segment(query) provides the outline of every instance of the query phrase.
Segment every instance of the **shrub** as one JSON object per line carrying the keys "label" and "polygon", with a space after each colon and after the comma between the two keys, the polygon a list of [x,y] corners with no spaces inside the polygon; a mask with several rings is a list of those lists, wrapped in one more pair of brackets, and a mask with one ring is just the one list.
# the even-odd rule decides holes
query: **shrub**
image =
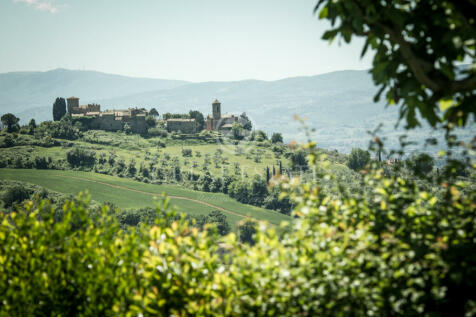
{"label": "shrub", "polygon": [[1,199],[4,203],[5,208],[6,207],[10,207],[15,203],[20,203],[25,200],[29,198],[32,193],[22,185],[14,185],[14,186],[7,188],[1,196]]}
{"label": "shrub", "polygon": [[283,138],[281,133],[273,133],[271,138],[271,142],[274,143],[283,143]]}
{"label": "shrub", "polygon": [[[16,206],[15,213],[0,213],[0,293],[2,297],[0,315],[10,316],[37,315],[137,315],[141,314],[172,315],[251,315],[257,312],[264,315],[297,316],[343,316],[347,315],[406,316],[442,314],[471,315],[475,313],[474,299],[476,264],[475,230],[476,222],[476,191],[466,189],[466,182],[447,183],[441,198],[423,190],[411,178],[403,182],[400,176],[385,177],[381,169],[370,170],[361,178],[373,188],[367,195],[341,195],[337,192],[329,196],[316,184],[281,183],[281,187],[298,202],[292,223],[279,234],[274,228],[247,218],[239,227],[239,244],[233,233],[220,239],[211,231],[189,227],[187,217],[177,218],[168,206],[168,200],[160,200],[157,215],[147,212],[155,222],[153,227],[139,226],[134,230],[120,231],[119,227],[144,223],[142,211],[119,212],[118,220],[109,217],[107,207],[89,207],[86,199],[64,202],[64,215],[58,219],[50,204],[29,202],[24,207]],[[226,220],[223,214],[214,211],[209,220],[220,225]],[[323,177],[327,173],[318,156],[310,156]]]}
{"label": "shrub", "polygon": [[192,150],[190,149],[182,149],[182,156],[185,157],[192,157]]}
{"label": "shrub", "polygon": [[3,144],[2,147],[7,148],[15,146],[15,141],[11,135],[9,134],[5,135],[5,136],[3,140]]}
{"label": "shrub", "polygon": [[363,169],[370,161],[370,153],[367,151],[363,150],[359,148],[353,148],[349,156],[347,165],[350,168],[357,171]]}
{"label": "shrub", "polygon": [[96,159],[95,158],[95,153],[92,151],[86,150],[82,148],[78,147],[76,147],[71,150],[67,152],[67,160],[69,164],[73,167],[92,167],[95,163]]}
{"label": "shrub", "polygon": [[251,220],[248,220],[239,226],[239,234],[240,242],[245,243],[252,245],[254,245],[255,241],[254,237],[257,231],[256,228],[257,223]]}
{"label": "shrub", "polygon": [[212,225],[216,230],[219,235],[223,236],[227,235],[230,231],[230,226],[224,213],[218,210],[214,210],[204,217],[200,217],[197,219],[197,223],[202,230],[206,224]]}
{"label": "shrub", "polygon": [[148,135],[152,136],[156,136],[166,138],[168,134],[168,132],[164,129],[157,127],[153,127],[146,130],[148,131]]}
{"label": "shrub", "polygon": [[421,153],[411,157],[410,159],[406,161],[406,164],[412,172],[416,175],[420,177],[422,177],[426,176],[433,170],[434,162],[433,158],[427,154],[423,153]]}
{"label": "shrub", "polygon": [[308,168],[307,157],[307,153],[303,150],[301,149],[290,153],[291,165],[293,170],[307,170]]}
{"label": "shrub", "polygon": [[49,164],[49,160],[45,157],[41,157],[35,156],[34,161],[34,167],[37,169],[48,169]]}

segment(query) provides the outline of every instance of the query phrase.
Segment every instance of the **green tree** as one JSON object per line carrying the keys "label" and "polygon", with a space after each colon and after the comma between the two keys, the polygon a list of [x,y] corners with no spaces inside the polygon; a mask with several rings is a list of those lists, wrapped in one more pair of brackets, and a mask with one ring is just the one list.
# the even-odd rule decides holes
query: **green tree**
{"label": "green tree", "polygon": [[[365,55],[368,48],[374,49],[373,65],[370,71],[376,85],[380,86],[380,90],[376,96],[377,101],[383,92],[389,104],[395,103],[400,106],[400,117],[405,118],[408,129],[420,125],[417,112],[433,127],[439,122],[450,123],[460,126],[465,125],[470,114],[476,114],[476,74],[474,66],[476,60],[475,48],[476,26],[473,15],[476,10],[476,2],[455,0],[441,1],[432,0],[424,1],[397,0],[393,1],[355,0],[344,1],[320,0],[314,9],[319,12],[319,18],[329,20],[333,28],[325,32],[321,38],[332,42],[339,35],[348,44],[354,36],[363,37],[365,41],[361,56]],[[459,63],[469,61],[473,66],[463,68]]]}
{"label": "green tree", "polygon": [[136,164],[136,162],[134,158],[132,158],[129,162],[127,169],[128,176],[132,177],[136,175],[137,171]]}
{"label": "green tree", "polygon": [[14,186],[7,188],[5,192],[0,197],[3,202],[5,207],[9,207],[13,206],[13,204],[22,202],[30,197],[31,193],[25,186],[21,185],[14,185]]}
{"label": "green tree", "polygon": [[[293,170],[306,170],[308,169],[307,154],[304,150],[300,149],[291,153],[291,165]],[[280,164],[280,169],[282,168]]]}
{"label": "green tree", "polygon": [[7,132],[13,132],[17,130],[18,128],[18,122],[21,120],[11,113],[6,113],[0,119],[3,124],[3,125],[7,127]]}
{"label": "green tree", "polygon": [[255,240],[254,237],[257,231],[256,229],[257,223],[251,220],[246,220],[243,224],[239,225],[238,230],[239,228],[239,237],[241,242],[253,245],[255,244]]}
{"label": "green tree", "polygon": [[265,132],[261,130],[257,130],[256,133],[255,140],[259,142],[261,142],[267,140],[268,138]]}
{"label": "green tree", "polygon": [[212,225],[216,226],[217,231],[218,235],[219,233],[222,237],[230,232],[230,226],[224,213],[218,210],[214,210],[207,215],[206,219],[206,223],[212,224]]}
{"label": "green tree", "polygon": [[252,125],[251,121],[246,114],[247,113],[242,113],[239,120],[241,124],[242,124],[244,129],[250,131],[252,130]]}
{"label": "green tree", "polygon": [[274,143],[283,143],[283,138],[281,133],[273,133],[271,138],[271,142]]}
{"label": "green tree", "polygon": [[221,192],[223,188],[223,183],[221,177],[217,177],[213,178],[213,181],[210,188],[210,191],[215,192]]}
{"label": "green tree", "polygon": [[148,128],[154,128],[156,125],[156,121],[154,117],[155,116],[149,115],[147,117],[146,115],[145,121]]}
{"label": "green tree", "polygon": [[199,182],[201,186],[202,191],[209,192],[211,188],[211,183],[212,185],[213,180],[209,172],[206,172],[200,177]]}
{"label": "green tree", "polygon": [[267,183],[265,179],[259,175],[255,175],[253,178],[251,185],[251,196],[250,203],[254,205],[261,206],[263,203],[265,198],[268,194],[267,185]]}
{"label": "green tree", "polygon": [[232,126],[232,135],[234,139],[238,140],[242,140],[244,137],[244,129],[242,124],[238,122],[234,122]]}
{"label": "green tree", "polygon": [[64,98],[58,97],[53,104],[53,120],[55,121],[59,121],[66,113],[66,103]]}
{"label": "green tree", "polygon": [[428,174],[433,170],[434,164],[434,160],[432,157],[425,153],[420,153],[420,154],[412,156],[409,160],[406,161],[406,164],[412,172],[416,175],[420,177],[424,177],[429,175]]}
{"label": "green tree", "polygon": [[205,127],[205,122],[203,114],[199,111],[195,110],[190,110],[189,113],[190,118],[195,119],[195,121],[197,125],[197,130],[200,131],[204,129]]}
{"label": "green tree", "polygon": [[238,201],[244,203],[249,203],[251,199],[251,192],[250,187],[248,183],[244,181],[236,181],[231,184],[231,188],[229,190],[229,195],[233,198],[234,198]]}
{"label": "green tree", "polygon": [[31,119],[29,122],[28,127],[28,134],[33,135],[36,128],[37,127],[35,119]]}
{"label": "green tree", "polygon": [[367,151],[363,150],[359,148],[353,148],[349,156],[348,161],[348,167],[354,170],[358,171],[364,168],[370,161],[370,153]]}
{"label": "green tree", "polygon": [[149,112],[149,116],[150,115],[156,118],[159,117],[159,114],[157,110],[155,109],[157,108],[151,108]]}
{"label": "green tree", "polygon": [[95,153],[92,151],[87,150],[79,147],[74,147],[74,148],[67,152],[66,159],[67,157],[67,162],[73,167],[86,167],[91,168],[89,167],[95,166],[94,165],[96,161]]}

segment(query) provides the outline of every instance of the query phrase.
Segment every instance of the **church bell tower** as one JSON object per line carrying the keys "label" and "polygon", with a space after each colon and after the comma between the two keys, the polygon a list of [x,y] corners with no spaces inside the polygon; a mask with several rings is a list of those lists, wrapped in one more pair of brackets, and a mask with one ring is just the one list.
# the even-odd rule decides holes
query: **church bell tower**
{"label": "church bell tower", "polygon": [[212,104],[212,115],[214,120],[220,120],[221,116],[221,104],[216,98],[215,100]]}

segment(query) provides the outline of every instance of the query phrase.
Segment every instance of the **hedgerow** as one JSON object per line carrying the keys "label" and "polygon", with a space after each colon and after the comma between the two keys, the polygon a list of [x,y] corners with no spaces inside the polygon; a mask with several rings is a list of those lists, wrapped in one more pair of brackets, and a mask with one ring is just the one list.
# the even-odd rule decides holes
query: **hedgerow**
{"label": "hedgerow", "polygon": [[[476,303],[473,296],[476,290],[476,192],[469,182],[459,177],[443,179],[437,192],[422,190],[417,179],[389,176],[377,165],[366,170],[361,178],[373,189],[364,195],[345,191],[322,191],[319,183],[302,184],[293,179],[283,179],[277,184],[296,204],[293,222],[278,230],[263,223],[250,226],[256,229],[256,234],[251,233],[252,243],[242,244],[233,232],[221,238],[214,230],[201,230],[184,217],[174,217],[167,200],[161,200],[158,209],[159,215],[152,226],[141,225],[135,230],[122,230],[118,221],[105,206],[90,208],[84,197],[63,204],[63,218],[54,218],[54,208],[46,202],[29,202],[9,213],[2,213],[0,224],[0,315],[132,315],[213,315],[354,316],[476,315]],[[333,180],[332,174],[328,174],[324,158],[314,150],[312,143],[308,148],[308,162],[324,177]]]}

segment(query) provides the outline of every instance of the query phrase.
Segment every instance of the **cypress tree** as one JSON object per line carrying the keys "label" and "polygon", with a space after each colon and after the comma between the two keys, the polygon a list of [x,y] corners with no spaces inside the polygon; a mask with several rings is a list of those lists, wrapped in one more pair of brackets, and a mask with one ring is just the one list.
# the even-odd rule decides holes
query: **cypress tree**
{"label": "cypress tree", "polygon": [[66,113],[66,103],[64,98],[57,97],[53,105],[53,120],[55,121],[59,121]]}

